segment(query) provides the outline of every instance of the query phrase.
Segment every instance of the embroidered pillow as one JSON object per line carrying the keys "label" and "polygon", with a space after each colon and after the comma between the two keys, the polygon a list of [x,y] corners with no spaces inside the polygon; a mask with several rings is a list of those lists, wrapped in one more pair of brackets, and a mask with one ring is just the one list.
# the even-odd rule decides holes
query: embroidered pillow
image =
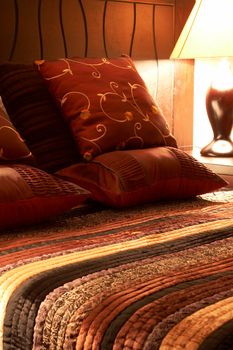
{"label": "embroidered pillow", "polygon": [[34,159],[30,151],[22,138],[10,121],[0,97],[0,163],[11,162],[23,163],[34,164]]}
{"label": "embroidered pillow", "polygon": [[115,151],[100,155],[88,163],[80,163],[61,170],[57,173],[63,178],[76,183],[84,187],[90,191],[94,200],[114,207],[124,207],[166,199],[178,199],[191,197],[213,191],[228,184],[224,180],[201,163],[181,150],[170,147],[156,147],[140,150],[135,150]]}
{"label": "embroidered pillow", "polygon": [[29,166],[20,164],[8,166],[0,165],[0,229],[9,229],[27,225],[35,224],[50,218],[84,202],[90,195],[88,191],[75,184],[65,181],[36,168]]}
{"label": "embroidered pillow", "polygon": [[54,61],[37,61],[38,68],[48,87],[61,109],[65,118],[71,129],[80,153],[84,159],[89,160],[95,156],[113,150],[146,148],[154,146],[177,146],[175,138],[171,134],[168,125],[160,109],[147,90],[144,82],[138,73],[130,57],[121,57],[113,59],[99,58],[86,58],[62,59]]}

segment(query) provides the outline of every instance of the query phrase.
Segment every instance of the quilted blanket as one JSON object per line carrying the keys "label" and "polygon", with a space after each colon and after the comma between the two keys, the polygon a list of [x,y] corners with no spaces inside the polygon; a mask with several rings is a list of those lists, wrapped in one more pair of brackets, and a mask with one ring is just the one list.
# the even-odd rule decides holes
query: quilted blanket
{"label": "quilted blanket", "polygon": [[30,350],[61,349],[92,349],[173,350],[186,349],[190,350],[233,349],[233,191],[221,191],[186,201],[159,203],[132,208],[124,211],[98,207],[94,205],[78,208],[45,224],[25,229],[2,233],[0,237],[0,349]]}

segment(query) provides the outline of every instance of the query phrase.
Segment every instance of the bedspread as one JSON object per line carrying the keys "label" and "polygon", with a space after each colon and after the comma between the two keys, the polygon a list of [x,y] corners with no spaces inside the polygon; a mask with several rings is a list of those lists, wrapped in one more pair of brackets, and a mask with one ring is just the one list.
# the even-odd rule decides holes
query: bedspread
{"label": "bedspread", "polygon": [[220,191],[215,193],[201,196],[191,200],[164,202],[136,207],[126,210],[114,210],[93,205],[78,208],[43,225],[2,233],[0,239],[0,349],[44,350],[49,349],[104,349],[162,350],[195,349],[233,349],[233,343],[233,191]]}

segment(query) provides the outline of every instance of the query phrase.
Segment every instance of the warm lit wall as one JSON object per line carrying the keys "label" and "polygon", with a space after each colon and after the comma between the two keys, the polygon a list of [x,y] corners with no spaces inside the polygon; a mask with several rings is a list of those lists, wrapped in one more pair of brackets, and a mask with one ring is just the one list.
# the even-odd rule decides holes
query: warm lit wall
{"label": "warm lit wall", "polygon": [[[186,150],[190,150],[193,145],[193,111],[194,77],[194,60],[178,60],[173,62],[175,66],[174,69],[175,73],[174,82],[174,105],[173,109],[174,117],[174,133],[178,140],[179,146]],[[175,43],[178,38],[189,15],[194,5],[195,0],[176,0],[175,25]]]}

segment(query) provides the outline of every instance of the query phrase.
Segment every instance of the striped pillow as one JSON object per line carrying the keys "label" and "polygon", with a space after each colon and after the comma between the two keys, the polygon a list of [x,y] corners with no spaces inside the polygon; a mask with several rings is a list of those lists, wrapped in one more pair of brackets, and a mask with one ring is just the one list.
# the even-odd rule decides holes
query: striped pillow
{"label": "striped pillow", "polygon": [[92,194],[92,199],[105,205],[109,205],[113,207],[120,208],[168,199],[179,199],[188,198],[216,190],[227,185],[227,182],[204,165],[186,153],[179,149],[171,147],[155,147],[146,149],[115,151],[103,154],[96,157],[91,161],[87,163],[81,162],[61,170],[56,173],[65,179],[73,182],[89,190]]}
{"label": "striped pillow", "polygon": [[38,72],[34,69],[33,65],[27,65],[11,63],[0,64],[0,93],[4,104],[12,122],[20,134],[35,157],[39,167],[47,171],[52,172],[77,161],[78,156],[69,130],[60,113],[54,104],[46,87]]}

